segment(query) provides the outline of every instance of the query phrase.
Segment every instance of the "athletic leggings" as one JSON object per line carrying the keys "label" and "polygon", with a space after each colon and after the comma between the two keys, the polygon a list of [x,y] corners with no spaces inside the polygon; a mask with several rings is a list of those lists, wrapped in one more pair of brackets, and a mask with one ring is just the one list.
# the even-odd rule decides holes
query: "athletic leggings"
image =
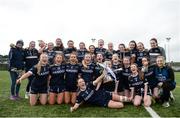
{"label": "athletic leggings", "polygon": [[170,91],[174,89],[175,89],[175,84],[171,83],[164,83],[162,89],[163,87],[163,93],[161,97],[162,102],[168,102],[170,97]]}
{"label": "athletic leggings", "polygon": [[16,84],[16,80],[17,80],[19,75],[18,74],[17,72],[11,71],[10,70],[11,84],[11,95],[14,95],[12,96],[17,95],[19,94],[20,84]]}

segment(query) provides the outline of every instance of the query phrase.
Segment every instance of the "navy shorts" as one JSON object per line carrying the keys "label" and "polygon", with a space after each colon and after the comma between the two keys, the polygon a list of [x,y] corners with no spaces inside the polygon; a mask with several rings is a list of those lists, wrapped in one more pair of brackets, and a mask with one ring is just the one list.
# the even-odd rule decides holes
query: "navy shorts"
{"label": "navy shorts", "polygon": [[65,86],[50,86],[49,91],[49,92],[56,93],[56,94],[61,93],[65,91]]}
{"label": "navy shorts", "polygon": [[108,104],[111,99],[112,101],[112,93],[106,91],[106,93],[105,91],[102,98],[100,102],[99,100],[99,106],[108,107]]}
{"label": "navy shorts", "polygon": [[115,89],[115,82],[114,81],[112,82],[108,82],[103,84],[103,89],[106,91],[113,92]]}
{"label": "navy shorts", "polygon": [[77,92],[77,88],[79,88],[75,85],[66,85],[65,87],[65,91],[70,92]]}
{"label": "navy shorts", "polygon": [[119,79],[118,90],[117,91],[119,92],[123,92],[125,90],[123,89],[124,85],[123,86],[124,83],[122,79],[120,81]]}
{"label": "navy shorts", "polygon": [[[135,90],[135,95],[136,95],[144,97],[144,91],[139,90]],[[150,95],[152,95],[150,89],[148,89],[147,94],[148,95],[152,96]]]}
{"label": "navy shorts", "polygon": [[129,83],[128,79],[124,79],[123,82],[123,88],[127,90],[130,90]]}
{"label": "navy shorts", "polygon": [[47,87],[45,88],[37,88],[31,87],[30,90],[30,94],[47,94],[48,92],[48,88]]}
{"label": "navy shorts", "polygon": [[154,88],[158,86],[152,85],[149,86],[149,87],[151,94],[154,92]]}

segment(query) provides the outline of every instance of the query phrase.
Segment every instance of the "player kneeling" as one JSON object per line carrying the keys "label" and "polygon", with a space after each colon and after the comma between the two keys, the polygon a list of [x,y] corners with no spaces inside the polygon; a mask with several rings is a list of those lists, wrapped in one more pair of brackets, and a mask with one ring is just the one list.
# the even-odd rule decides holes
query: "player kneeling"
{"label": "player kneeling", "polygon": [[57,102],[57,104],[62,104],[64,99],[65,83],[65,78],[64,80],[65,73],[65,69],[66,65],[62,62],[64,62],[64,56],[61,54],[56,54],[54,62],[56,62],[52,65],[51,65],[50,69],[50,73],[51,77],[50,78],[49,89],[50,87],[49,92],[49,104],[53,105],[54,104]]}
{"label": "player kneeling", "polygon": [[36,105],[38,99],[38,95],[39,97],[40,102],[43,106],[44,105],[47,103],[47,94],[48,88],[47,84],[48,86],[49,71],[48,58],[47,54],[43,53],[42,53],[40,57],[40,62],[39,60],[38,64],[33,67],[26,73],[19,78],[16,82],[18,84],[20,84],[21,80],[25,79],[31,76],[32,75],[34,75],[35,76],[32,81],[30,92],[30,105],[34,106],[35,105]]}
{"label": "player kneeling", "polygon": [[143,74],[142,74],[139,72],[138,71],[137,65],[136,64],[132,64],[131,66],[131,70],[132,74],[129,77],[129,81],[131,92],[130,100],[132,100],[134,105],[134,106],[138,106],[141,105],[141,104],[142,99],[144,102],[144,106],[148,107],[149,106],[151,105],[151,98],[150,93],[148,87],[148,83],[146,79],[144,78]]}

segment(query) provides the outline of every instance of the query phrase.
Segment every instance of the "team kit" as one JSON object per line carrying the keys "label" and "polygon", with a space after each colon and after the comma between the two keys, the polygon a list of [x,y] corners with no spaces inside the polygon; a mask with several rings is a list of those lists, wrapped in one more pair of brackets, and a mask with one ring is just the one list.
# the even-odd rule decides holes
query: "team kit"
{"label": "team kit", "polygon": [[163,107],[170,107],[170,101],[175,100],[175,99],[172,93],[176,86],[175,78],[173,69],[168,65],[166,63],[166,57],[164,48],[160,47],[156,38],[149,39],[151,48],[149,50],[145,48],[143,43],[141,42],[136,43],[134,40],[130,41],[127,47],[121,42],[118,46],[118,50],[114,50],[113,43],[109,42],[107,48],[104,48],[104,39],[98,39],[98,46],[90,45],[87,50],[84,42],[79,42],[79,48],[74,47],[74,41],[72,40],[67,41],[67,47],[65,48],[60,38],[56,38],[55,43],[50,42],[46,44],[43,40],[39,40],[39,49],[35,48],[36,44],[35,41],[31,41],[28,48],[23,48],[24,43],[23,40],[19,40],[14,44],[10,44],[9,59],[9,70],[11,81],[10,94],[10,99],[15,101],[22,99],[19,95],[21,80],[28,79],[25,96],[29,101],[32,106],[39,104],[45,105],[46,104],[71,104],[70,111],[72,112],[79,108],[83,104],[90,104],[104,107],[115,108],[123,108],[125,102],[130,102],[135,106],[143,105],[148,107],[156,103],[162,104]]}

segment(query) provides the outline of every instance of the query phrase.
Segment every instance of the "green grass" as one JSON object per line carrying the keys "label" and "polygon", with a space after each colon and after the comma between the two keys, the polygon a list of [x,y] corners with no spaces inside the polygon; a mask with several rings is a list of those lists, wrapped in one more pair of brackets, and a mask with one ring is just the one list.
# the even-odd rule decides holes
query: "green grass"
{"label": "green grass", "polygon": [[[84,105],[80,107],[76,112],[70,113],[69,108],[70,110],[70,105],[62,104],[64,105],[49,105],[41,106],[43,105],[31,106],[29,105],[29,101],[24,99],[17,101],[13,101],[9,100],[10,90],[10,82],[9,73],[5,71],[0,71],[0,116],[2,117],[9,116],[14,116],[18,117],[22,116],[31,117],[56,117],[60,116],[69,117],[97,117],[95,116],[102,117],[150,117],[150,116],[142,106],[137,108],[135,107],[131,104],[125,104],[125,108],[121,109],[111,109],[94,106],[89,106]],[[170,104],[172,105],[168,108],[164,108],[159,104],[152,105],[152,108],[162,117],[180,117],[180,73],[176,73],[177,88],[173,91],[174,95],[175,95],[176,101]],[[20,93],[21,96],[24,97],[26,82],[28,81],[25,81],[27,80],[23,81],[21,86]]]}
{"label": "green grass", "polygon": [[153,105],[152,107],[160,116],[167,117],[173,117],[171,116],[176,117],[180,117],[180,72],[177,72],[176,75],[175,79],[176,77],[177,86],[175,90],[173,92],[174,95],[176,100],[175,101],[174,103],[171,103],[171,107],[167,108],[164,108],[157,104]]}

